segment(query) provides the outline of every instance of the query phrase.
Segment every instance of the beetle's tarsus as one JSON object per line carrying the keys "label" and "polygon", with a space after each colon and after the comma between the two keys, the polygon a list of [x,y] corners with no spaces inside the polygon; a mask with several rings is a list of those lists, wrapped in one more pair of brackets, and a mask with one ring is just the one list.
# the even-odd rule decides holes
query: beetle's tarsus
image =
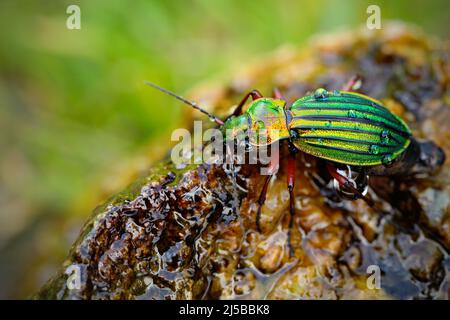
{"label": "beetle's tarsus", "polygon": [[[287,248],[289,256],[289,258],[291,258],[293,257],[295,253],[292,245],[291,238],[293,224],[290,222],[288,231],[287,236]],[[292,218],[291,216],[291,220],[292,222]]]}
{"label": "beetle's tarsus", "polygon": [[258,208],[256,218],[256,228],[259,233],[261,233],[262,232],[260,223],[261,211],[262,205],[258,204]]}
{"label": "beetle's tarsus", "polygon": [[272,175],[267,175],[262,189],[258,200],[258,207],[256,217],[256,227],[258,232],[260,232],[262,231],[260,223],[262,206],[263,206],[265,201],[269,183],[273,175],[271,174]]}
{"label": "beetle's tarsus", "polygon": [[294,252],[292,244],[292,231],[294,223],[295,207],[294,197],[293,192],[293,188],[289,188],[290,200],[290,213],[288,230],[287,235],[287,246],[289,254],[289,258],[294,256]]}
{"label": "beetle's tarsus", "polygon": [[292,235],[292,231],[294,223],[295,209],[295,201],[294,188],[295,184],[296,164],[296,154],[298,151],[293,144],[289,143],[289,154],[287,168],[287,185],[289,192],[290,199],[289,206],[290,217],[288,231],[288,237],[287,242],[289,254],[291,258],[294,254],[294,252],[291,240]]}

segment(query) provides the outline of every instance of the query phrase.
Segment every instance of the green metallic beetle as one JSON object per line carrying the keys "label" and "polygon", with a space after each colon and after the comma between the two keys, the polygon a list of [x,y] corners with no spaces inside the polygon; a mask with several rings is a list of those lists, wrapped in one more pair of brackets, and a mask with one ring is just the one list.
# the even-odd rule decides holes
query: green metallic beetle
{"label": "green metallic beetle", "polygon": [[[304,152],[324,159],[355,166],[371,166],[383,164],[389,164],[403,152],[409,146],[411,133],[407,125],[398,117],[393,114],[379,102],[369,97],[356,93],[336,90],[330,93],[323,89],[317,89],[314,94],[303,97],[294,102],[291,106],[287,107],[285,100],[269,98],[257,98],[249,107],[245,114],[228,119],[224,125],[224,129],[238,129],[242,131],[249,131],[250,143],[256,146],[262,146],[257,142],[258,132],[267,127],[267,144],[272,143],[277,140],[290,139],[294,146]],[[276,137],[271,137],[271,132],[277,133]]]}
{"label": "green metallic beetle", "polygon": [[[369,175],[392,175],[407,176],[431,173],[441,166],[446,158],[444,152],[432,142],[419,142],[412,137],[411,131],[404,121],[392,113],[378,101],[365,95],[354,92],[361,83],[361,79],[355,76],[342,89],[330,92],[322,88],[316,90],[313,94],[302,97],[290,105],[282,98],[278,90],[274,90],[273,98],[263,97],[257,90],[253,90],[244,97],[230,117],[223,121],[212,115],[194,103],[151,83],[145,82],[155,88],[173,96],[206,114],[221,127],[222,131],[235,133],[228,138],[235,139],[243,132],[251,145],[258,147],[271,144],[277,141],[287,141],[289,145],[289,153],[287,165],[287,183],[290,195],[290,226],[288,236],[288,244],[295,211],[294,197],[295,155],[299,150],[326,161],[326,168],[339,195],[348,199],[362,198],[369,204],[374,204],[366,195]],[[267,176],[258,201],[259,205],[256,218],[257,229],[261,232],[260,223],[261,208],[264,204],[268,187],[273,173]],[[244,113],[243,108],[250,96],[253,100]]]}

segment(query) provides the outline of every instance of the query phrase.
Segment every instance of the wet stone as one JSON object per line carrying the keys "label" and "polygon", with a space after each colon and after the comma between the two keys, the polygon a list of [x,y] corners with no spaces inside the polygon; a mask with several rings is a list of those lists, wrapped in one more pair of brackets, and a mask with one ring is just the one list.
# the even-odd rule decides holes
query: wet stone
{"label": "wet stone", "polygon": [[430,281],[436,274],[439,270],[440,266],[442,262],[443,254],[437,245],[430,241],[425,240],[411,246],[406,252],[407,256],[405,263],[406,266],[413,275],[419,280],[425,282]]}
{"label": "wet stone", "polygon": [[[374,200],[376,209],[369,207],[363,200],[352,201],[340,199],[334,191],[323,160],[299,152],[296,165],[295,212],[291,233],[292,257],[287,248],[289,217],[289,194],[286,187],[286,170],[287,146],[281,146],[279,171],[269,185],[266,202],[261,211],[261,233],[256,228],[257,204],[265,178],[257,165],[186,165],[179,168],[166,159],[127,189],[96,209],[87,221],[61,269],[34,297],[40,299],[390,299],[449,299],[450,275],[450,217],[449,213],[450,179],[450,161],[434,174],[417,177],[371,177],[368,195]],[[290,103],[314,89],[324,87],[313,94],[317,100],[340,93],[333,90],[357,73],[363,77],[362,92],[381,101],[413,129],[414,136],[431,139],[450,156],[450,137],[446,126],[448,122],[448,105],[449,51],[437,41],[429,42],[430,37],[402,25],[386,23],[379,32],[368,32],[364,29],[342,34],[328,35],[325,41],[313,41],[302,50],[291,49],[287,60],[285,50],[236,74],[230,85],[213,88],[215,95],[203,97],[201,91],[190,95],[216,108],[212,111],[222,119],[226,118],[231,103],[240,101],[245,93],[254,87],[268,93],[276,85]],[[368,270],[380,270],[380,289],[370,288]],[[77,288],[70,286],[71,268],[78,270],[80,282]],[[389,132],[380,132],[380,142],[388,144],[391,137]],[[430,70],[425,73],[406,72],[414,69]],[[385,155],[383,162],[388,166],[392,159]],[[372,146],[372,153],[381,153]],[[191,124],[192,117],[186,124],[187,129]],[[203,117],[193,112],[194,117]]]}

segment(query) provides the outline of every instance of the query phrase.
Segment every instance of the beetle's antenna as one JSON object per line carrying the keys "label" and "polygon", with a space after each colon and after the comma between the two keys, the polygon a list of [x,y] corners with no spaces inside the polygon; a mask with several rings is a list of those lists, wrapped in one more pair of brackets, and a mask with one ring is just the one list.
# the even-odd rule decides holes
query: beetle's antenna
{"label": "beetle's antenna", "polygon": [[170,91],[159,86],[148,81],[144,81],[144,83],[156,89],[173,97],[191,106],[195,109],[196,109],[205,114],[212,120],[218,124],[223,126],[224,122],[223,121],[210,113],[199,106],[194,102],[188,100]]}

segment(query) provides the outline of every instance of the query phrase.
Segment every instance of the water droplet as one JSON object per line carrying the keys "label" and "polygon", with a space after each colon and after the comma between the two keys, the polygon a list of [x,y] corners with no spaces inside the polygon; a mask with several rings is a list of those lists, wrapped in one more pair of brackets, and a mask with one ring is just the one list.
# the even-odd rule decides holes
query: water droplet
{"label": "water droplet", "polygon": [[326,127],[331,127],[332,124],[331,121],[326,121],[325,124]]}
{"label": "water droplet", "polygon": [[317,100],[323,99],[327,98],[329,94],[328,91],[323,88],[318,88],[314,93],[314,98]]}
{"label": "water droplet", "polygon": [[352,118],[356,118],[357,116],[356,112],[353,110],[349,110],[348,113],[348,117]]}
{"label": "water droplet", "polygon": [[390,139],[390,132],[387,130],[383,130],[380,135],[381,142],[384,144],[385,144],[389,143]]}
{"label": "water droplet", "polygon": [[370,148],[370,153],[375,154],[375,155],[379,153],[379,151],[380,151],[378,146],[376,145],[371,145]]}
{"label": "water droplet", "polygon": [[334,90],[333,93],[334,96],[340,96],[341,94],[339,90]]}
{"label": "water droplet", "polygon": [[384,165],[388,165],[392,163],[393,159],[391,154],[387,154],[382,158],[382,162]]}

